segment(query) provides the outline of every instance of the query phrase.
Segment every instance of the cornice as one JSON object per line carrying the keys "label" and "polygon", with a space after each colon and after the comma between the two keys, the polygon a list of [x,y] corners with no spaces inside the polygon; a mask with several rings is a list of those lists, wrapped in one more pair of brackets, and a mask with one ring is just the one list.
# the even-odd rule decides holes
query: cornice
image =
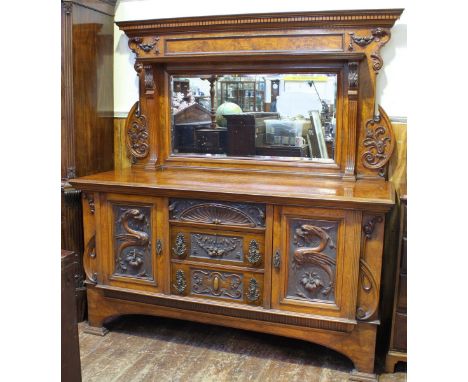
{"label": "cornice", "polygon": [[338,27],[376,27],[391,28],[402,13],[404,9],[378,9],[374,10],[353,10],[285,13],[266,13],[234,15],[227,15],[192,17],[128,21],[119,21],[115,24],[128,35],[142,35],[152,33],[163,34],[189,32],[207,32],[225,30],[238,30],[256,28],[256,29],[297,28],[325,27],[329,28]]}

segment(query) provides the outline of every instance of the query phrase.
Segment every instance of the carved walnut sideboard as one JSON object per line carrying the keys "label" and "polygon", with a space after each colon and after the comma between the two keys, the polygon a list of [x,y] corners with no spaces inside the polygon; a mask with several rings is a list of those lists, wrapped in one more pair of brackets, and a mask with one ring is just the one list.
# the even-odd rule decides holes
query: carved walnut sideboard
{"label": "carved walnut sideboard", "polygon": [[[101,173],[72,180],[73,187],[83,190],[85,252],[84,259],[89,309],[89,332],[105,334],[104,321],[110,317],[125,314],[149,314],[214,324],[297,338],[327,346],[349,357],[355,365],[351,380],[373,381],[376,330],[379,323],[378,311],[385,214],[394,206],[394,190],[386,179],[386,166],[395,144],[391,124],[383,109],[375,105],[376,77],[383,64],[379,51],[390,38],[390,30],[403,10],[344,11],[223,16],[116,22],[129,38],[129,47],[136,55],[135,67],[139,80],[139,99],[129,114],[127,122],[127,148],[133,164],[131,168]],[[215,124],[214,99],[216,77],[224,73],[298,73],[296,78],[336,79],[334,159],[320,159],[252,156],[247,158],[225,155],[181,154],[174,151],[171,80],[175,76],[191,78],[195,75],[210,82],[212,128],[219,136],[225,130]]]}

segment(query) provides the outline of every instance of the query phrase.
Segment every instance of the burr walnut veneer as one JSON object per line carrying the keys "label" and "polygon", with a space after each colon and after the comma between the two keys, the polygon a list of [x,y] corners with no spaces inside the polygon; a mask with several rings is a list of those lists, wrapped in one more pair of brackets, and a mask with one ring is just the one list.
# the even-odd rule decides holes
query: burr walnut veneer
{"label": "burr walnut veneer", "polygon": [[[234,327],[302,339],[327,346],[348,356],[355,364],[352,380],[373,381],[375,342],[378,317],[381,264],[385,216],[394,203],[394,190],[386,180],[386,166],[394,145],[392,127],[383,109],[375,114],[375,78],[383,63],[378,50],[390,39],[390,29],[403,10],[380,10],[225,16],[122,22],[116,23],[129,36],[129,46],[136,55],[135,69],[139,77],[139,99],[130,112],[127,122],[127,149],[133,163],[131,168],[96,174],[72,180],[72,184],[83,192],[85,252],[84,257],[89,308],[89,331],[105,334],[104,319],[121,314],[150,314]],[[308,72],[312,71],[338,74],[335,161],[303,161],[285,158],[276,160],[171,154],[170,88],[169,79],[173,73],[243,73]]]}

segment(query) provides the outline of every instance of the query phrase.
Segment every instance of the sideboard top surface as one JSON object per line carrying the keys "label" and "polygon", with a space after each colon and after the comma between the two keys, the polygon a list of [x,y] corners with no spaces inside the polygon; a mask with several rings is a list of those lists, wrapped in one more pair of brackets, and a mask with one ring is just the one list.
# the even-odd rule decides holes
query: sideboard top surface
{"label": "sideboard top surface", "polygon": [[325,204],[344,204],[354,207],[361,206],[382,208],[387,211],[394,203],[394,190],[391,183],[371,180],[360,180],[353,182],[331,179],[316,178],[298,175],[270,174],[178,169],[167,169],[160,171],[150,171],[131,169],[123,169],[96,174],[69,181],[77,188],[87,191],[96,191],[167,196],[198,197],[226,199],[235,195],[237,200],[272,203],[283,203],[290,204],[312,201],[319,201]]}

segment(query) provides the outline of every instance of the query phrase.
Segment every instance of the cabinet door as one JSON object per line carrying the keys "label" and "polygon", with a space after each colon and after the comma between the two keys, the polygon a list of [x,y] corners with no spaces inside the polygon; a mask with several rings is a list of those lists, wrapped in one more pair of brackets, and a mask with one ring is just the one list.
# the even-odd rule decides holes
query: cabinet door
{"label": "cabinet door", "polygon": [[275,207],[272,279],[272,307],[278,309],[350,319],[354,319],[356,305],[359,262],[360,228],[361,213],[354,211],[293,207]]}
{"label": "cabinet door", "polygon": [[163,285],[162,274],[163,265],[162,242],[162,222],[164,211],[164,198],[111,194],[103,195],[103,212],[102,226],[97,229],[102,229],[104,260],[103,258],[104,283],[111,285],[136,289],[154,291],[160,291]]}

